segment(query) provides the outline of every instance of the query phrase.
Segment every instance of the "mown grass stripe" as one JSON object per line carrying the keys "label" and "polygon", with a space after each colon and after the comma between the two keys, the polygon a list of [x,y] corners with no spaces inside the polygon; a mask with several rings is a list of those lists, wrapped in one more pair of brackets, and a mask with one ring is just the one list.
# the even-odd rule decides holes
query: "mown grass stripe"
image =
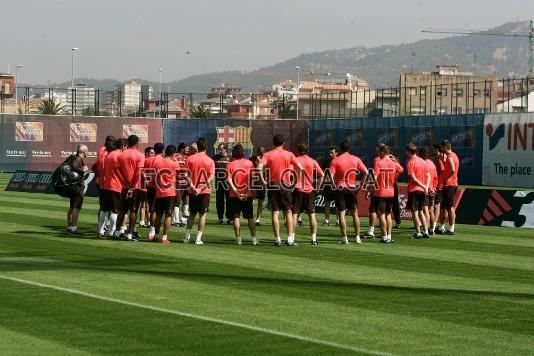
{"label": "mown grass stripe", "polygon": [[236,327],[252,331],[293,339],[300,341],[331,347],[338,349],[371,355],[394,355],[389,353],[372,350],[365,348],[356,347],[319,339],[289,333],[255,326],[232,321],[219,319],[190,313],[167,309],[123,300],[89,293],[78,290],[51,285],[2,275],[0,275],[0,279],[6,280],[35,287],[39,287],[99,300],[152,311],[160,313],[171,314],[176,316],[199,320]]}

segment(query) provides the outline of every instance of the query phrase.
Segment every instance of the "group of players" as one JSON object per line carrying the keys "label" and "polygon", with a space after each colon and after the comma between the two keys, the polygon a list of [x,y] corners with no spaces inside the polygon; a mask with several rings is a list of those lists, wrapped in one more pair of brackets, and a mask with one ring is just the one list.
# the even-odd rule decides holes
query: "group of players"
{"label": "group of players", "polygon": [[[318,162],[309,156],[307,144],[299,143],[297,157],[284,147],[284,137],[278,134],[273,137],[273,149],[266,152],[263,147],[258,148],[254,156],[247,158],[242,144],[234,145],[230,156],[224,143],[218,146],[218,154],[213,157],[207,155],[207,140],[201,137],[190,147],[183,143],[177,146],[158,143],[145,149],[144,155],[138,150],[139,138],[133,135],[125,139],[108,136],[91,169],[96,174],[99,197],[98,235],[102,238],[135,241],[140,238],[137,221],[139,216],[139,227],[149,227],[148,240],[168,244],[171,225],[186,226],[182,241],[188,244],[198,214],[198,227],[194,243],[201,246],[214,181],[216,189],[218,224],[223,224],[226,209],[227,223],[232,224],[237,244],[242,244],[240,218],[246,219],[253,246],[257,245],[256,226],[260,224],[263,205],[266,195],[269,201],[275,245],[282,245],[279,217],[281,211],[285,221],[288,246],[296,246],[295,233],[301,214],[307,214],[309,218],[311,245],[317,245],[317,222],[315,210],[317,192],[322,189],[325,199],[325,225],[329,224],[330,204],[335,201],[341,238],[339,244],[349,244],[349,236],[346,216],[352,217],[355,243],[362,244],[358,211],[358,194],[361,190],[370,201],[368,231],[363,237],[374,237],[374,227],[378,219],[383,243],[392,243],[393,220],[400,226],[397,179],[406,170],[408,178],[408,207],[412,212],[415,232],[413,238],[426,238],[434,234],[455,234],[455,217],[454,200],[458,183],[459,160],[448,141],[419,149],[412,143],[406,147],[407,162],[404,169],[386,144],[378,144],[373,169],[368,169],[359,157],[350,153],[350,143],[344,139],[339,145],[339,153],[335,145],[329,148],[330,157],[321,168]],[[77,170],[86,171],[83,162],[87,148],[82,144],[78,149]],[[71,199],[71,208],[77,215],[83,201],[83,196]],[[68,233],[80,233],[69,215]],[[258,200],[258,212],[254,215],[254,200]]]}

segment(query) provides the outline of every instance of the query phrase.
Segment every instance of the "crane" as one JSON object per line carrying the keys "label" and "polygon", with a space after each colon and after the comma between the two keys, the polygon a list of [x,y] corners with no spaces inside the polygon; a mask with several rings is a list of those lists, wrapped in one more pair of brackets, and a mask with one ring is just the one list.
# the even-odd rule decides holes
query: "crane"
{"label": "crane", "polygon": [[529,33],[498,33],[489,31],[487,32],[483,32],[472,30],[451,30],[429,29],[422,30],[422,32],[427,33],[457,34],[464,35],[475,35],[492,36],[496,36],[519,37],[528,38],[529,43],[528,48],[528,77],[534,78],[534,24],[531,19],[529,22]]}

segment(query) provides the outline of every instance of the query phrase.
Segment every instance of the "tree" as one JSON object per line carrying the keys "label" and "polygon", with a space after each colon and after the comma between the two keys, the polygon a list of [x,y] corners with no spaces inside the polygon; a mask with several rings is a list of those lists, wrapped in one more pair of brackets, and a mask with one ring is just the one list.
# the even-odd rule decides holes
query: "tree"
{"label": "tree", "polygon": [[59,103],[55,103],[54,99],[42,99],[37,108],[37,112],[41,114],[50,115],[59,115],[63,113],[64,111],[64,107]]}
{"label": "tree", "polygon": [[195,118],[210,118],[212,115],[211,109],[209,107],[201,105],[200,105],[191,109],[191,116]]}
{"label": "tree", "polygon": [[82,116],[96,116],[96,111],[94,106],[91,105],[84,108],[81,113]]}

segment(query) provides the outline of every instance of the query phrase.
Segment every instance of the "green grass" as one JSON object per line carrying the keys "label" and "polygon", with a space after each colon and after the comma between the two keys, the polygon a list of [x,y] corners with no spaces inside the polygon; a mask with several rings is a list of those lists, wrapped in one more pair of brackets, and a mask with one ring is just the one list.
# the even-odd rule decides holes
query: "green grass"
{"label": "green grass", "polygon": [[308,232],[300,228],[298,235],[299,248],[274,248],[269,223],[259,229],[261,245],[254,248],[247,237],[243,246],[233,245],[233,233],[229,226],[216,226],[214,214],[210,213],[204,246],[178,244],[184,230],[175,227],[171,234],[172,245],[116,242],[93,239],[97,210],[96,199],[87,199],[81,214],[80,227],[87,232],[85,238],[69,238],[64,233],[67,201],[54,195],[3,192],[9,175],[0,175],[0,354],[199,354],[350,354],[371,351],[395,354],[532,354],[534,349],[534,241],[531,230],[459,226],[456,238],[440,237],[424,241],[408,239],[411,233],[407,223],[396,235],[396,244],[383,245],[374,240],[361,245],[337,246],[337,228],[321,228],[319,232],[320,246],[308,246]]}

